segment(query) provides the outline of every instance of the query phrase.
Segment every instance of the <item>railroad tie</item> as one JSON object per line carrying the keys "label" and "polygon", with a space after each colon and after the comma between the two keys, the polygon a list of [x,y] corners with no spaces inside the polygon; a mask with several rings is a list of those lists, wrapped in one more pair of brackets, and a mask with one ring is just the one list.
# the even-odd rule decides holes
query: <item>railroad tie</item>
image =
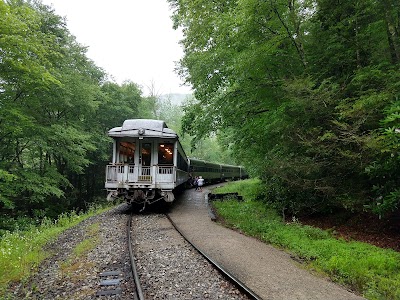
{"label": "railroad tie", "polygon": [[101,272],[99,275],[101,279],[99,283],[101,290],[97,291],[96,296],[105,296],[118,295],[122,293],[122,289],[119,287],[121,280],[122,279],[118,277],[121,275],[121,271],[117,270],[113,271],[109,271]]}

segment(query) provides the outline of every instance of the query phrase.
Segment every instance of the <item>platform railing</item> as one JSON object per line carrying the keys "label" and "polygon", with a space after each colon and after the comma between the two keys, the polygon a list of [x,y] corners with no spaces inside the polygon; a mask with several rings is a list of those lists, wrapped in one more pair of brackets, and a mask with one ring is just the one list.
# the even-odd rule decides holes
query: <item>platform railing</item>
{"label": "platform railing", "polygon": [[138,180],[136,181],[143,182],[152,182],[152,176],[151,167],[142,167],[144,166],[140,167],[140,171],[139,173]]}
{"label": "platform railing", "polygon": [[173,166],[158,166],[157,174],[156,179],[158,183],[169,183],[174,182],[174,173],[175,167]]}
{"label": "platform railing", "polygon": [[108,183],[117,182],[125,182],[129,183],[138,182],[166,183],[173,183],[175,180],[175,166],[158,166],[148,167],[138,166],[126,164],[111,164],[106,166],[106,180]]}
{"label": "platform railing", "polygon": [[123,165],[118,164],[115,164],[111,165],[107,165],[106,170],[106,181],[109,182],[120,182],[124,181],[125,177],[124,175],[125,173],[124,168],[126,167]]}
{"label": "platform railing", "polygon": [[138,174],[137,167],[133,165],[128,165],[127,172],[127,181],[130,182],[137,182],[138,180]]}

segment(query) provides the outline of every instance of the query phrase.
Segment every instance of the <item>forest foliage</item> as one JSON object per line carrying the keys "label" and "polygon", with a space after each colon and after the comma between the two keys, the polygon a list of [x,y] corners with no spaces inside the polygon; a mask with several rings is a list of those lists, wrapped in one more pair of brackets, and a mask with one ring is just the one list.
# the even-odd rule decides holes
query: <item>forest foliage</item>
{"label": "forest foliage", "polygon": [[386,217],[399,210],[400,188],[400,2],[392,0],[329,1],[325,0],[241,0],[237,1],[179,0],[168,0],[172,8],[175,27],[183,30],[184,55],[179,65],[179,74],[194,87],[196,101],[186,106],[182,125],[185,132],[194,136],[194,143],[211,134],[218,134],[222,142],[233,151],[234,158],[246,167],[252,175],[262,178],[265,186],[262,197],[279,209],[295,214],[306,214],[343,209],[350,211],[367,211]]}
{"label": "forest foliage", "polygon": [[119,84],[109,80],[108,74],[86,56],[86,50],[69,31],[63,18],[37,0],[2,0],[0,4],[0,214],[9,216],[54,217],[70,208],[83,208],[99,196],[103,198],[104,167],[110,158],[110,143],[106,133],[108,129],[122,124],[123,120],[136,117],[165,119],[171,128],[179,132],[183,128],[182,142],[188,151],[191,137],[197,149],[187,155],[214,161],[233,163],[229,153],[253,175],[262,178],[264,183],[263,198],[283,211],[309,213],[339,208],[358,211],[367,210],[384,217],[398,209],[400,198],[400,105],[399,95],[400,25],[400,3],[392,0],[335,1],[228,0],[214,1],[168,0],[173,10],[174,25],[184,29],[183,45],[185,54],[177,71],[195,89],[195,98],[187,100],[185,111],[155,93],[144,96],[141,87],[130,81]]}
{"label": "forest foliage", "polygon": [[63,18],[55,14],[54,10],[38,1],[9,0],[0,2],[0,199],[1,229],[12,229],[12,223],[8,224],[9,217],[19,217],[23,216],[39,218],[46,216],[54,217],[70,209],[83,209],[98,197],[105,198],[104,186],[105,166],[110,158],[110,141],[106,134],[109,129],[121,125],[125,119],[143,116],[152,110],[153,103],[149,97],[143,97],[141,88],[135,83],[129,81],[119,84],[108,80],[108,75],[86,56],[86,48],[79,44],[69,31]]}
{"label": "forest foliage", "polygon": [[[43,4],[38,0],[0,0],[0,233],[17,228],[21,229],[34,220],[38,222],[45,217],[55,218],[60,214],[73,209],[78,210],[90,208],[92,202],[104,201],[106,195],[104,187],[105,167],[111,158],[111,139],[107,137],[107,130],[121,125],[125,119],[146,118],[165,120],[169,127],[180,133],[182,113],[181,103],[173,103],[177,95],[163,95],[158,92],[154,82],[147,86],[149,93],[145,96],[142,87],[130,81],[119,84],[109,79],[109,75],[86,56],[86,50],[68,30],[65,19],[55,13],[53,8]],[[229,155],[222,156],[215,137],[208,139],[205,146],[198,145],[196,150],[190,152],[190,136],[186,135],[181,141],[189,155],[216,161],[229,160]],[[181,101],[188,95],[180,95]]]}

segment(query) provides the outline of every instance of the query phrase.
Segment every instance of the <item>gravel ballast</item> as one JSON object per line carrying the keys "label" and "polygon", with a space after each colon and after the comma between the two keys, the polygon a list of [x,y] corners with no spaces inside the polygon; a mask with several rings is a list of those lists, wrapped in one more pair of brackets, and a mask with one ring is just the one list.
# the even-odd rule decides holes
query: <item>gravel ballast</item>
{"label": "gravel ballast", "polygon": [[[122,204],[102,214],[91,217],[63,233],[53,242],[47,246],[46,251],[54,253],[40,265],[36,273],[25,283],[13,287],[13,291],[9,299],[134,299],[134,281],[132,277],[127,241],[126,226],[128,218],[128,205]],[[183,239],[170,223],[164,214],[149,214],[147,215],[137,215],[133,216],[132,242],[143,291],[146,299],[248,299],[217,271],[189,244]],[[121,294],[110,296],[96,296],[97,291],[106,289],[98,284],[102,281],[99,273],[119,270],[120,285],[105,287],[110,289],[121,288]],[[89,245],[89,250],[77,254],[76,249],[86,241]]]}
{"label": "gravel ballast", "polygon": [[[132,293],[133,281],[131,277],[129,258],[127,248],[126,227],[127,217],[125,213],[127,206],[123,204],[117,207],[99,215],[91,217],[63,233],[55,241],[48,245],[46,251],[54,254],[40,265],[37,272],[27,283],[19,285],[13,293],[13,299],[101,299],[96,296],[96,292],[100,290],[99,284],[101,280],[99,274],[104,271],[121,270],[121,284],[122,294],[107,298],[120,299],[132,299]],[[77,255],[74,250],[83,241],[89,241],[91,250]]]}
{"label": "gravel ballast", "polygon": [[188,243],[181,237],[164,215],[153,214],[145,216],[135,216],[133,224],[134,230],[133,242],[137,259],[136,263],[143,285],[144,294],[146,299],[249,299],[214,269],[211,264],[207,261]]}

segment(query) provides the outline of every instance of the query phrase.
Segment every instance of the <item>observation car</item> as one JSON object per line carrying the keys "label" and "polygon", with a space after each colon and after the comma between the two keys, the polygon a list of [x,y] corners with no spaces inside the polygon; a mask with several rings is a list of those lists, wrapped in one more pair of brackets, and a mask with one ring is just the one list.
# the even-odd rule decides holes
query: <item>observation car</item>
{"label": "observation car", "polygon": [[150,204],[162,199],[167,202],[172,202],[174,198],[173,190],[188,181],[188,164],[186,155],[182,148],[177,135],[174,131],[168,128],[164,121],[143,119],[133,119],[131,120],[125,120],[122,127],[117,127],[109,130],[108,135],[113,138],[113,150],[112,163],[106,166],[106,178],[105,187],[108,193],[108,198],[123,196],[128,203],[145,204]]}
{"label": "observation car", "polygon": [[127,203],[142,205],[144,210],[146,204],[151,204],[157,201],[173,202],[175,198],[173,191],[181,187],[186,187],[186,183],[191,183],[195,176],[202,176],[207,183],[218,182],[230,179],[246,178],[248,173],[241,167],[217,164],[187,157],[179,141],[179,137],[173,130],[169,129],[164,121],[145,119],[132,119],[124,121],[122,127],[116,127],[109,130],[108,134],[113,140],[113,149],[112,162],[106,166],[106,176],[105,187],[108,193],[108,199],[119,197],[124,197]]}

